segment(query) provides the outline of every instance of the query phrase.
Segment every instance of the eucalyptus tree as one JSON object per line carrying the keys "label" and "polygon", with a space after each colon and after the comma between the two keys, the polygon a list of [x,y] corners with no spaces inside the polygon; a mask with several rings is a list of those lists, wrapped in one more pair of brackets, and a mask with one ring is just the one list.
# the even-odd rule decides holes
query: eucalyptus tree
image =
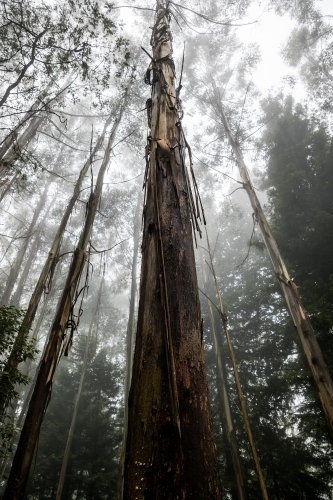
{"label": "eucalyptus tree", "polygon": [[152,59],[144,80],[152,86],[152,96],[147,102],[150,133],[147,148],[146,192],[142,252],[142,261],[137,332],[130,397],[124,483],[124,498],[131,499],[148,497],[165,498],[166,493],[169,497],[204,498],[221,499],[221,488],[217,472],[216,451],[213,437],[203,352],[200,313],[192,238],[191,221],[196,225],[196,208],[190,203],[193,198],[189,190],[189,181],[184,164],[185,142],[179,115],[180,103],[177,93],[172,55],[172,39],[169,23],[171,6],[166,2],[158,0],[152,36]]}

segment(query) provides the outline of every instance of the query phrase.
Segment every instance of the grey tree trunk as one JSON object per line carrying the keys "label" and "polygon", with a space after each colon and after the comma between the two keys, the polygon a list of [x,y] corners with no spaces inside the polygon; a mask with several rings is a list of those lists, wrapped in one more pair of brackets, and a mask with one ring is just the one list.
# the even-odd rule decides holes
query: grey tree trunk
{"label": "grey tree trunk", "polygon": [[4,177],[4,175],[11,173],[11,168],[16,160],[20,157],[33,138],[34,138],[40,126],[46,118],[46,115],[39,116],[35,116],[31,121],[26,129],[16,140],[11,147],[3,157],[0,162],[0,178]]}
{"label": "grey tree trunk", "polygon": [[49,205],[40,223],[36,233],[35,237],[29,249],[28,256],[15,291],[11,300],[11,304],[17,307],[19,307],[20,302],[24,287],[31,268],[32,263],[36,255],[37,250],[40,244],[40,239],[43,229],[45,222],[47,219],[51,208],[54,202],[54,198]]}
{"label": "grey tree trunk", "polygon": [[134,243],[132,265],[131,287],[130,296],[129,314],[127,327],[126,342],[126,364],[124,390],[124,411],[123,436],[121,453],[119,467],[119,475],[117,496],[118,500],[122,500],[123,496],[124,469],[125,465],[126,440],[127,436],[128,418],[128,399],[132,374],[133,358],[133,352],[135,340],[136,325],[135,324],[135,309],[137,290],[137,265],[139,246],[141,203],[141,195],[138,196],[134,219],[134,224],[133,239]]}
{"label": "grey tree trunk", "polygon": [[0,306],[7,305],[10,301],[10,297],[14,287],[29,243],[37,221],[40,214],[44,207],[47,197],[48,186],[46,186],[35,211],[27,232],[27,236],[23,239],[23,243],[13,264],[10,271],[6,284],[5,289],[0,301]]}
{"label": "grey tree trunk", "polygon": [[[0,149],[0,178],[7,174],[11,174],[11,169],[16,160],[20,157],[31,141],[35,136],[39,128],[47,117],[48,109],[51,104],[56,104],[62,94],[67,91],[71,84],[71,77],[69,77],[64,86],[55,97],[51,98],[40,110],[38,108],[41,102],[46,96],[53,83],[51,81],[44,91],[39,97],[34,104],[15,128],[5,139],[2,143]],[[18,133],[28,122],[28,125],[24,131],[20,136]]]}
{"label": "grey tree trunk", "polygon": [[[31,298],[22,323],[22,327],[16,339],[11,353],[7,361],[5,371],[8,372],[18,366],[18,357],[20,348],[22,341],[29,332],[35,317],[37,309],[44,291],[47,285],[47,281],[49,278],[49,287],[51,286],[52,280],[58,260],[62,240],[69,219],[75,204],[79,196],[84,178],[98,150],[102,147],[108,125],[111,123],[112,115],[110,115],[96,144],[81,170],[75,186],[73,194],[67,206],[54,238],[51,248],[43,267]],[[0,395],[0,411],[4,408],[7,402],[4,395]]]}
{"label": "grey tree trunk", "polygon": [[[96,306],[91,318],[91,320],[87,337],[81,374],[77,395],[73,411],[72,419],[68,435],[64,454],[62,464],[55,500],[61,500],[62,498],[63,489],[71,447],[75,429],[78,412],[80,404],[84,380],[88,363],[88,354],[92,331],[100,304],[104,281],[104,273],[103,275],[97,296]],[[97,330],[96,332],[96,338],[97,336]]]}
{"label": "grey tree trunk", "polygon": [[[236,495],[239,500],[246,500],[247,496],[246,493],[244,472],[238,446],[230,402],[227,378],[224,361],[222,357],[222,340],[217,328],[211,302],[207,300],[212,335],[216,374],[218,395],[223,433],[227,447],[228,454],[227,461],[231,462],[235,480],[236,490]],[[207,277],[203,266],[202,265],[204,277],[205,290],[207,291]],[[235,496],[235,492],[232,492],[233,499]]]}
{"label": "grey tree trunk", "polygon": [[43,100],[47,95],[53,83],[54,82],[50,82],[44,90],[38,97],[35,102],[31,107],[25,114],[24,116],[15,127],[5,138],[1,143],[0,148],[0,161],[14,144],[17,140],[19,136],[18,135],[21,129],[26,125],[28,121],[36,115],[40,110],[40,105]]}
{"label": "grey tree trunk", "polygon": [[267,250],[271,259],[274,271],[279,282],[291,317],[298,334],[309,367],[312,373],[315,384],[317,388],[320,401],[332,436],[333,436],[333,383],[311,323],[302,302],[296,285],[291,278],[281,255],[276,241],[273,236],[252,183],[240,148],[234,135],[231,130],[222,104],[221,97],[215,85],[214,90],[219,116],[223,124],[232,149],[234,153],[238,166],[243,185],[249,197],[252,208],[264,239]]}
{"label": "grey tree trunk", "polygon": [[105,152],[104,158],[99,171],[95,187],[89,198],[85,222],[79,241],[73,256],[67,279],[51,329],[51,334],[42,359],[40,363],[35,386],[30,402],[27,414],[18,444],[4,495],[3,500],[20,500],[24,494],[32,461],[45,411],[49,401],[53,377],[62,350],[69,351],[72,339],[66,339],[66,331],[71,311],[87,256],[86,250],[90,239],[93,225],[102,189],[104,175],[107,168],[114,140],[124,109],[123,104],[113,126]]}
{"label": "grey tree trunk", "polygon": [[221,291],[220,290],[218,284],[213,262],[213,260],[207,229],[206,230],[207,245],[210,259],[210,266],[212,273],[219,302],[219,308],[217,309],[221,318],[229,352],[230,358],[232,364],[237,393],[240,405],[241,412],[245,430],[247,435],[254,463],[256,473],[259,483],[263,500],[268,500],[268,496],[266,484],[252,432],[252,430],[240,381],[238,369],[235,355],[229,332],[227,320],[227,315],[225,314]]}

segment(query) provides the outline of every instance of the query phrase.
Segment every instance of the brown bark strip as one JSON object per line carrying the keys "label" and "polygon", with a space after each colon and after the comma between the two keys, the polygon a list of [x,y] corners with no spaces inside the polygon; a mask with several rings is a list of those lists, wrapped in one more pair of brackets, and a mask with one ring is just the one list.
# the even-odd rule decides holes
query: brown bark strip
{"label": "brown bark strip", "polygon": [[222,103],[221,98],[215,85],[213,83],[218,112],[236,159],[243,185],[249,197],[252,208],[261,231],[276,275],[280,283],[283,295],[286,301],[289,312],[300,339],[303,350],[317,388],[322,408],[324,412],[331,435],[333,438],[333,382],[317,340],[316,335],[298,292],[296,284],[292,281],[270,228],[252,184],[242,153],[237,141],[230,128]]}
{"label": "brown bark strip", "polygon": [[129,399],[129,415],[124,482],[124,500],[158,500],[173,499],[220,500],[222,495],[217,469],[216,449],[214,443],[203,350],[201,339],[201,322],[191,227],[196,217],[195,201],[191,210],[179,122],[180,103],[176,96],[174,64],[171,56],[172,52],[171,35],[169,26],[170,14],[166,0],[158,0],[151,43],[153,48],[152,60],[144,80],[152,86],[152,96],[148,119],[151,131],[146,150],[145,201],[139,310],[131,389]]}

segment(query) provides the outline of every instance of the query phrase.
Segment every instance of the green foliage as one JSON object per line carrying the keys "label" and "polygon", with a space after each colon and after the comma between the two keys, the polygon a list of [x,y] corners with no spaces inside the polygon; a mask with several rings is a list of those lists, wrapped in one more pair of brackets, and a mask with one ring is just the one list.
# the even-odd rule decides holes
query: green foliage
{"label": "green foliage", "polygon": [[0,425],[1,441],[0,456],[7,456],[12,450],[12,438],[17,430],[10,416],[10,406],[12,399],[19,397],[15,387],[18,385],[25,385],[29,382],[29,378],[21,373],[20,369],[11,367],[7,362],[15,342],[19,335],[22,339],[19,343],[16,350],[19,363],[26,361],[28,359],[34,359],[37,352],[32,341],[27,338],[22,327],[22,322],[25,312],[13,306],[2,306],[0,309],[0,350],[1,354],[0,365],[0,393],[6,395],[6,405],[7,409],[0,415]]}

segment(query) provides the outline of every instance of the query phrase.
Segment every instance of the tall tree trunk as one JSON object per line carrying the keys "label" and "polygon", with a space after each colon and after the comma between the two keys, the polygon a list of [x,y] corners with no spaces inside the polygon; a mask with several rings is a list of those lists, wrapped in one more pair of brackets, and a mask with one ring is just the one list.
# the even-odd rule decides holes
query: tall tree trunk
{"label": "tall tree trunk", "polygon": [[77,395],[73,412],[72,419],[67,439],[66,446],[63,458],[61,470],[55,500],[61,500],[62,498],[63,489],[71,447],[72,441],[74,434],[78,412],[80,404],[84,380],[85,375],[88,363],[88,357],[89,347],[91,339],[92,330],[98,310],[100,306],[100,302],[101,298],[104,281],[104,274],[103,274],[98,293],[97,298],[96,307],[92,315],[89,329],[87,337],[81,374]]}
{"label": "tall tree trunk", "polygon": [[128,399],[132,374],[133,358],[133,351],[135,339],[135,307],[137,291],[137,265],[139,245],[140,224],[141,202],[141,195],[138,196],[134,219],[134,224],[133,239],[134,243],[132,265],[130,300],[126,339],[126,364],[124,390],[124,411],[123,436],[121,453],[119,467],[119,475],[117,496],[118,500],[122,500],[123,496],[124,472],[125,462],[126,444],[128,421]]}
{"label": "tall tree trunk", "polygon": [[[211,302],[207,300],[212,335],[216,374],[218,397],[221,415],[221,419],[223,435],[225,439],[227,450],[227,462],[231,462],[231,466],[234,474],[236,489],[232,493],[233,498],[237,498],[240,500],[246,500],[247,496],[245,486],[245,480],[241,457],[239,451],[229,397],[229,393],[226,370],[224,361],[222,357],[222,350],[223,348],[221,335],[218,332],[218,328],[216,324]],[[205,289],[207,294],[207,278],[203,265],[203,269]]]}
{"label": "tall tree trunk", "polygon": [[279,250],[277,243],[272,234],[270,228],[259,201],[252,183],[240,148],[234,135],[231,130],[226,116],[219,93],[214,83],[214,88],[217,108],[239,168],[240,175],[245,189],[249,197],[255,216],[260,228],[276,275],[279,281],[289,312],[299,336],[305,356],[313,376],[314,381],[317,388],[322,407],[327,420],[328,426],[333,438],[333,382],[325,362],[314,331],[299,294],[296,284],[292,281]]}
{"label": "tall tree trunk", "polygon": [[180,103],[176,95],[174,65],[172,58],[171,34],[169,26],[170,14],[166,1],[158,0],[152,36],[153,59],[146,75],[146,82],[152,82],[152,99],[146,103],[151,113],[149,147],[149,171],[147,181],[147,197],[144,212],[144,227],[139,310],[132,380],[129,399],[129,413],[124,482],[124,500],[155,499],[220,499],[222,494],[218,473],[202,341],[202,331],[191,227],[191,216],[184,157],[182,131],[178,111]]}
{"label": "tall tree trunk", "polygon": [[23,243],[13,264],[10,271],[6,284],[5,289],[0,301],[0,307],[9,303],[10,297],[16,282],[22,263],[24,257],[30,240],[38,218],[40,214],[44,207],[47,197],[48,185],[47,185],[41,197],[27,231],[27,236],[23,239]]}
{"label": "tall tree trunk", "polygon": [[32,262],[36,256],[36,252],[40,243],[40,237],[42,233],[44,226],[45,222],[47,219],[51,208],[54,202],[54,198],[49,205],[40,223],[38,228],[34,239],[29,250],[28,256],[24,266],[23,272],[22,272],[16,289],[11,300],[11,304],[17,307],[19,307],[20,300],[22,295],[25,284],[30,271]]}
{"label": "tall tree trunk", "polygon": [[87,255],[86,251],[90,238],[93,224],[102,189],[104,176],[109,160],[116,132],[122,116],[124,105],[123,105],[113,126],[98,175],[95,187],[89,198],[85,222],[78,244],[75,250],[65,285],[53,323],[49,340],[39,366],[36,383],[14,458],[3,500],[18,500],[23,498],[28,478],[32,460],[35,450],[41,426],[50,396],[53,377],[63,347],[66,353],[70,347],[72,338],[66,339],[66,331],[70,314],[77,292],[80,279],[86,260]]}
{"label": "tall tree trunk", "polygon": [[[18,335],[13,346],[11,353],[7,361],[5,370],[8,374],[10,370],[17,368],[18,364],[18,358],[23,340],[29,332],[36,314],[37,309],[44,291],[46,287],[50,288],[55,270],[58,260],[62,240],[69,219],[75,204],[79,196],[84,178],[97,152],[102,146],[105,138],[106,130],[112,119],[112,113],[105,124],[104,128],[93,149],[80,172],[78,179],[75,185],[73,194],[64,213],[55,236],[49,253],[47,257],[32,295]],[[0,411],[2,411],[7,401],[4,395],[0,395]],[[49,278],[49,284],[46,283]]]}

